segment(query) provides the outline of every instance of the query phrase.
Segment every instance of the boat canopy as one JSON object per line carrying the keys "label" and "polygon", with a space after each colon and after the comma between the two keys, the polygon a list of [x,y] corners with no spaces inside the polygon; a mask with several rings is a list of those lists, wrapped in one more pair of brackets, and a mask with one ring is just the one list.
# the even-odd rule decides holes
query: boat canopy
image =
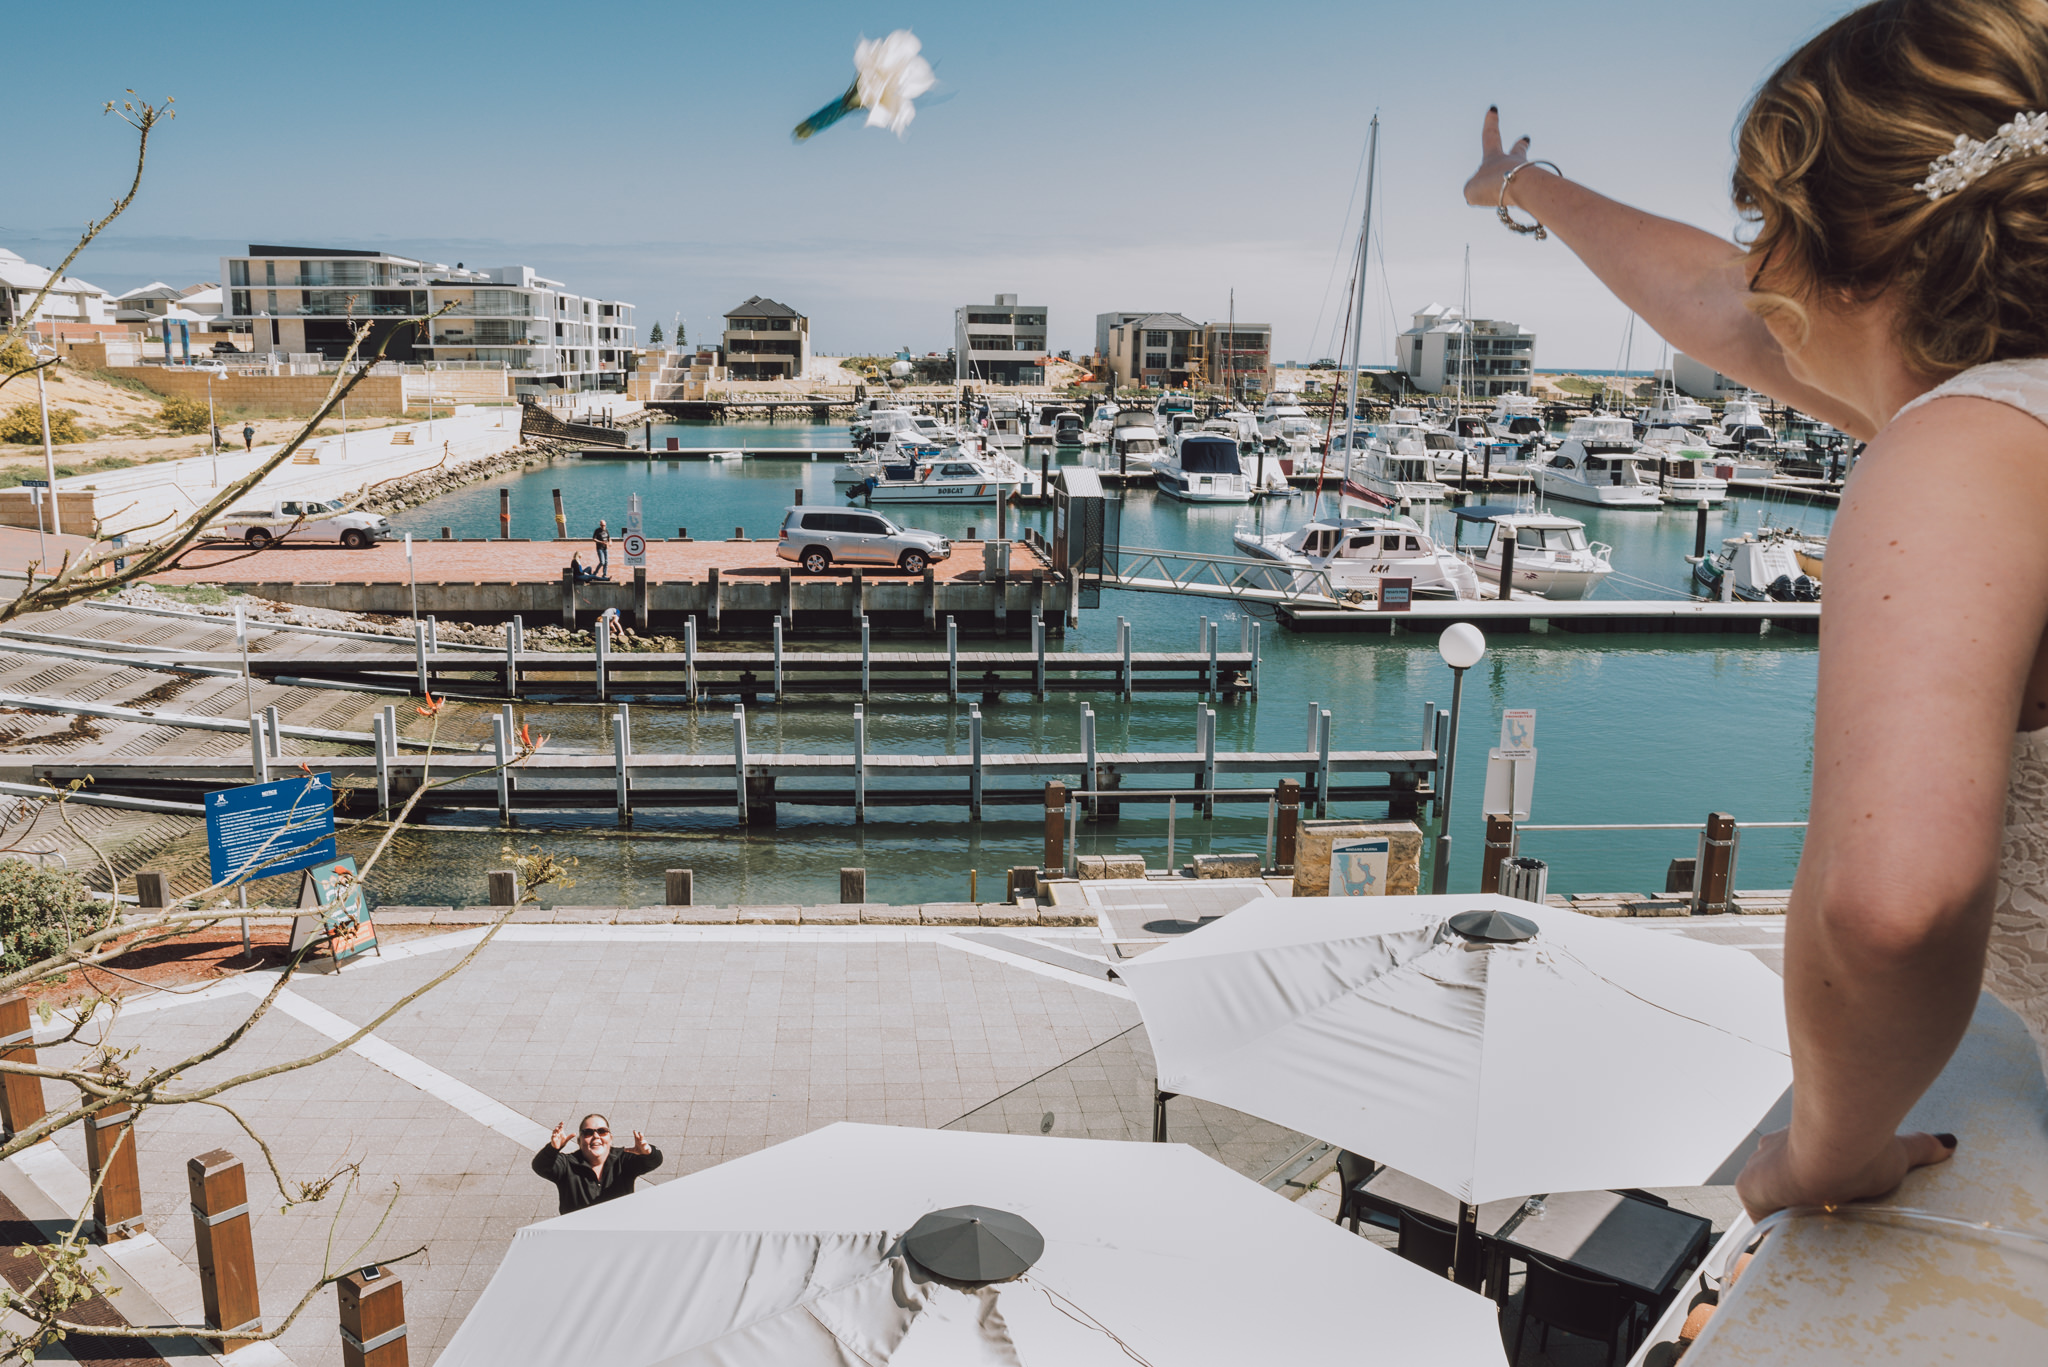
{"label": "boat canopy", "polygon": [[1458,519],[1471,522],[1485,522],[1501,516],[1511,515],[1526,511],[1512,505],[1479,505],[1475,506],[1457,508],[1452,511]]}
{"label": "boat canopy", "polygon": [[1184,473],[1214,475],[1237,475],[1242,473],[1236,441],[1226,437],[1202,435],[1184,438],[1179,450],[1179,462]]}

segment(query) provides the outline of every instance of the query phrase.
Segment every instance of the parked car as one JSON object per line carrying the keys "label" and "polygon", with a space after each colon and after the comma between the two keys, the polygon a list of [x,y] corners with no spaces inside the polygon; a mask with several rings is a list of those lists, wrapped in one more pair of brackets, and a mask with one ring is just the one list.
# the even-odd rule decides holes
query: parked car
{"label": "parked car", "polygon": [[895,566],[915,575],[931,564],[950,558],[950,542],[938,533],[900,527],[881,514],[863,510],[834,510],[794,506],[787,509],[776,552],[781,559],[798,562],[808,573],[823,573],[834,564]]}
{"label": "parked car", "polygon": [[287,537],[296,542],[338,541],[342,546],[357,550],[393,536],[387,519],[379,514],[348,510],[341,501],[299,500],[279,500],[268,510],[259,509],[231,511],[222,521],[216,533],[261,547]]}

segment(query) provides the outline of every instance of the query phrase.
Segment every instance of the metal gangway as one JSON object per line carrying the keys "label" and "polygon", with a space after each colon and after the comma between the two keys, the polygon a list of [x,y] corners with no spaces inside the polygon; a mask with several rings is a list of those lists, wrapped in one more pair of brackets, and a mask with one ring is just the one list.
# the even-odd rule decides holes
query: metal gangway
{"label": "metal gangway", "polygon": [[1291,566],[1262,558],[1136,547],[1104,550],[1101,582],[1104,586],[1139,591],[1231,599],[1249,603],[1322,609],[1367,609],[1373,606],[1360,590],[1336,590],[1326,570]]}

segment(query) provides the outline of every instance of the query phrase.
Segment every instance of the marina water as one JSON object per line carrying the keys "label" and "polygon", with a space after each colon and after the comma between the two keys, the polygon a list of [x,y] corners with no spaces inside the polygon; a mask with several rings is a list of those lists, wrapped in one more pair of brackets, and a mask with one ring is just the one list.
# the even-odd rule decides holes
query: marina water
{"label": "marina water", "polygon": [[[1502,708],[1536,708],[1539,758],[1532,823],[1697,822],[1716,809],[1750,821],[1803,820],[1809,783],[1816,658],[1813,635],[1575,635],[1496,634],[1466,684],[1456,790],[1453,891],[1477,888],[1483,841],[1479,799]],[[857,827],[849,810],[783,807],[777,828],[738,830],[729,811],[647,810],[620,832],[608,811],[523,816],[510,844],[576,857],[578,886],[550,900],[574,905],[660,903],[664,868],[693,867],[700,904],[812,904],[836,900],[839,867],[866,867],[870,901],[967,900],[972,868],[983,900],[1000,900],[1006,868],[1039,862],[1042,821],[1036,808],[996,808],[977,826],[954,808],[879,808]],[[983,708],[986,751],[1078,752],[1081,701],[1094,706],[1101,750],[1193,750],[1198,706],[1216,706],[1219,751],[1302,749],[1313,703],[1331,710],[1333,749],[1403,749],[1423,746],[1425,702],[1448,708],[1452,681],[1430,634],[1293,634],[1267,618],[1262,624],[1262,695],[1230,706],[1184,696],[1034,700],[1014,694]],[[832,454],[818,459],[668,460],[569,460],[445,496],[391,519],[416,537],[497,535],[499,487],[510,487],[513,537],[554,538],[552,489],[562,490],[571,537],[585,538],[602,516],[619,536],[631,493],[641,495],[648,536],[772,537],[799,486],[807,505],[836,506]],[[1552,891],[1661,892],[1667,861],[1696,853],[1692,832],[1528,833],[1522,851],[1550,861]],[[1601,598],[1689,596],[1694,511],[1626,512],[1557,505],[1615,550]],[[1240,606],[1226,600],[1109,591],[1053,649],[1114,649],[1117,616],[1130,619],[1137,650],[1195,650],[1201,617],[1221,622],[1224,649],[1237,647]],[[1311,516],[1311,493],[1253,508],[1181,505],[1145,489],[1124,495],[1122,545],[1232,554],[1231,531],[1246,519],[1280,531]],[[482,901],[479,834],[428,829],[409,834],[377,886],[384,902]],[[869,748],[876,752],[965,752],[969,703],[879,698],[867,705]],[[854,699],[749,707],[752,753],[850,751]],[[633,707],[636,750],[731,752],[730,706],[702,708]],[[655,427],[655,448],[674,435],[682,447],[849,445],[841,426],[695,423]],[[1261,851],[1267,830],[1264,804],[1220,805],[1213,821],[1193,820],[1183,803],[1176,824],[1176,863],[1197,852]],[[1082,824],[1081,851],[1141,853],[1155,870],[1166,861],[1166,809],[1146,803],[1096,832]],[[1745,498],[1709,513],[1709,546],[1767,520],[1824,533],[1833,510]],[[1742,844],[1737,881],[1742,888],[1789,887],[1801,832],[1752,831]],[[558,746],[604,751],[608,709],[593,705],[526,706],[523,713]],[[897,507],[890,517],[960,538],[970,525],[992,535],[994,507]],[[1047,525],[1049,511],[1010,509],[1010,530]],[[932,649],[929,640],[876,640],[876,649]],[[1448,540],[1451,516],[1439,509],[1432,529]]]}

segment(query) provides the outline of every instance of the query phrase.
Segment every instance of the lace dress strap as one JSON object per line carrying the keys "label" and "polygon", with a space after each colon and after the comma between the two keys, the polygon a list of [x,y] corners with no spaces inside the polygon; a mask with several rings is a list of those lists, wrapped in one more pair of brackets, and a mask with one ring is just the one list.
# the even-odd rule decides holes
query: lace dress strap
{"label": "lace dress strap", "polygon": [[1974,397],[2001,403],[2025,413],[2048,425],[2048,356],[1992,362],[1963,371],[1904,405],[1894,419],[1924,404],[1946,397]]}

